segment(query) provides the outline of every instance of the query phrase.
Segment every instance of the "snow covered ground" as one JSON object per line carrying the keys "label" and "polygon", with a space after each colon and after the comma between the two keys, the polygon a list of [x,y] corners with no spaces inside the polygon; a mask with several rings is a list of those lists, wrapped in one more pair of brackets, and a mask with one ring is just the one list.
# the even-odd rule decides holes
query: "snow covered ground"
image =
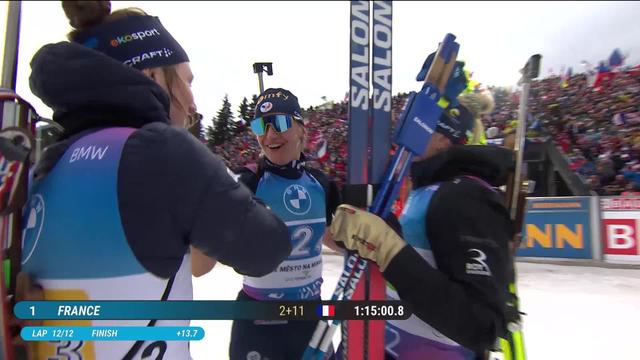
{"label": "snow covered ground", "polygon": [[[593,267],[522,263],[518,263],[519,289],[523,311],[527,313],[524,325],[526,349],[529,360],[579,359],[584,360],[598,359],[633,360],[640,359],[640,296],[640,269],[612,269]],[[194,296],[196,300],[233,300],[241,286],[241,277],[230,268],[218,264],[210,273],[200,278],[194,278]],[[231,321],[192,321],[192,325],[204,327],[206,334],[202,341],[190,343],[193,360],[227,359]],[[325,254],[323,299],[329,299],[342,268],[342,257]]]}

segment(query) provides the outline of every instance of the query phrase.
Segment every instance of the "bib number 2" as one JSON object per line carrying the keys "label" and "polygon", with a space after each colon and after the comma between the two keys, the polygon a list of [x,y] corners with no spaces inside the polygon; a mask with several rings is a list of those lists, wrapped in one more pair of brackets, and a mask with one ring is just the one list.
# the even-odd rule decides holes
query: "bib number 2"
{"label": "bib number 2", "polygon": [[295,257],[300,257],[307,256],[311,253],[310,243],[313,236],[313,231],[311,227],[305,225],[296,228],[293,232],[291,236],[293,243],[293,249],[291,255]]}

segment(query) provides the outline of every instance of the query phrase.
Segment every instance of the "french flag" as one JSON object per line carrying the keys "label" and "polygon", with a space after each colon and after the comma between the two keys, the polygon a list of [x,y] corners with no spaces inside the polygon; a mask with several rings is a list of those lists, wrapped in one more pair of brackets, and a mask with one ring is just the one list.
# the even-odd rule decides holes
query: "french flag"
{"label": "french flag", "polygon": [[320,305],[318,306],[317,307],[317,312],[318,316],[326,317],[331,316],[335,316],[335,306],[333,305]]}

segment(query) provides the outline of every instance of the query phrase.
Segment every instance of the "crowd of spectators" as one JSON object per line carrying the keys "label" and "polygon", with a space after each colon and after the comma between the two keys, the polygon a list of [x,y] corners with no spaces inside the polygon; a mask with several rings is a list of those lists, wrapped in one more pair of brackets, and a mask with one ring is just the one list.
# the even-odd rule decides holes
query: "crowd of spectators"
{"label": "crowd of spectators", "polygon": [[[640,195],[640,71],[628,70],[615,73],[595,88],[588,74],[577,74],[568,79],[553,76],[532,83],[529,102],[531,115],[528,125],[530,135],[549,135],[566,156],[572,170],[578,173],[594,192],[600,195]],[[348,119],[348,103],[344,102],[329,102],[306,111],[307,147],[305,151],[308,165],[321,169],[341,185],[345,183],[346,175]],[[496,105],[492,114],[486,115],[482,119],[489,139],[502,137],[514,127],[518,109],[519,95],[504,88],[488,88],[493,93]],[[255,136],[246,128],[241,128],[235,139],[213,149],[232,168],[255,162],[260,152]],[[392,120],[394,125],[405,103],[406,93],[393,97]]]}
{"label": "crowd of spectators", "polygon": [[[322,105],[304,111],[307,135],[307,141],[305,150],[306,164],[319,169],[337,182],[340,187],[346,182],[346,161],[348,152],[347,145],[348,123],[348,103],[344,102],[328,102]],[[240,167],[246,164],[255,162],[260,152],[255,136],[247,126],[241,126],[233,140],[216,146],[211,150],[222,157],[228,167],[232,169]],[[396,121],[406,98],[406,93],[393,97],[392,106],[392,124]],[[324,143],[327,147],[322,149]]]}
{"label": "crowd of spectators", "polygon": [[260,153],[260,149],[255,136],[248,127],[242,126],[232,140],[219,145],[214,146],[212,150],[221,157],[229,168],[232,169],[255,161],[258,157]]}
{"label": "crowd of spectators", "polygon": [[[627,195],[640,195],[640,72],[637,67],[608,74],[608,79],[593,87],[594,75],[578,74],[567,79],[551,77],[532,83],[529,104],[533,123],[538,123],[537,127],[529,122],[528,127],[534,127],[550,136],[558,148],[566,155],[570,168],[581,176],[595,194],[606,196]],[[517,96],[511,95],[484,124],[505,129],[509,127],[517,116]]]}

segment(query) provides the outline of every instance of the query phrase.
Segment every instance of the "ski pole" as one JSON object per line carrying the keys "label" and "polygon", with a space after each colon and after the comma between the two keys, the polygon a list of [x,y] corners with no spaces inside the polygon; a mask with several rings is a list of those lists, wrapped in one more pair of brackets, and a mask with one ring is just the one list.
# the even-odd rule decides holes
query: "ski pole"
{"label": "ski pole", "polygon": [[[455,35],[447,34],[438,48],[431,66],[425,78],[425,82],[420,92],[412,94],[409,98],[402,114],[396,134],[395,143],[399,146],[385,174],[382,185],[375,198],[371,211],[384,218],[388,215],[403,178],[405,176],[413,155],[419,155],[424,152],[430,140],[442,111],[438,102],[445,88],[455,64],[459,46],[455,41]],[[366,269],[367,261],[354,254],[350,254],[348,258],[334,294],[344,293],[342,300],[350,300],[359,280]],[[329,327],[326,321],[319,322],[313,337],[303,355],[303,360],[312,360],[315,353],[315,359],[320,359],[324,357],[336,327],[342,321],[333,320]],[[354,271],[350,268],[357,262],[363,263],[362,270]],[[317,335],[324,332],[323,336]]]}

